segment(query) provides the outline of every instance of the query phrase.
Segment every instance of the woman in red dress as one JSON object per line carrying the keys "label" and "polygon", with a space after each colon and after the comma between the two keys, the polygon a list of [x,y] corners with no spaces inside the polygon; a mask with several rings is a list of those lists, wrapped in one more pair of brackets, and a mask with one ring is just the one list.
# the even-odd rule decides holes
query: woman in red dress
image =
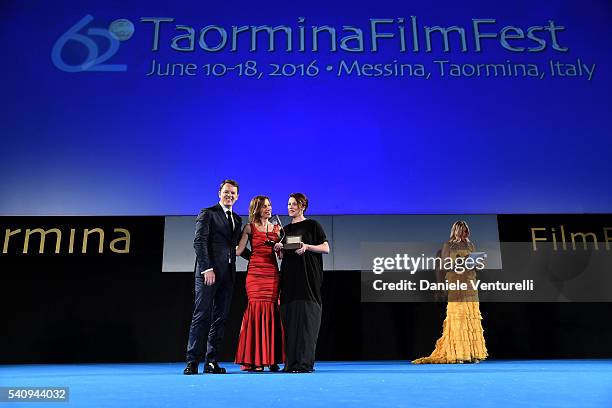
{"label": "woman in red dress", "polygon": [[251,201],[249,209],[249,224],[245,226],[237,250],[237,255],[242,254],[249,240],[252,252],[247,270],[246,289],[248,304],[243,317],[236,355],[235,363],[241,364],[242,370],[251,371],[263,371],[264,367],[269,367],[270,371],[279,371],[278,363],[282,362],[283,351],[282,334],[279,311],[279,271],[275,252],[273,248],[275,243],[279,241],[279,233],[280,227],[269,222],[272,212],[271,202],[267,196],[256,196]]}

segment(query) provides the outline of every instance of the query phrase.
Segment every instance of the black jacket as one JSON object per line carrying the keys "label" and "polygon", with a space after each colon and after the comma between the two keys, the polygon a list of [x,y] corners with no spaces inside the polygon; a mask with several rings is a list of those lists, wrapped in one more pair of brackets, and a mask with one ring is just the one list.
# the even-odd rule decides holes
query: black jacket
{"label": "black jacket", "polygon": [[227,273],[232,273],[232,281],[235,273],[236,247],[241,233],[242,220],[240,216],[232,212],[234,223],[234,229],[231,233],[229,222],[220,204],[217,204],[213,206],[202,210],[196,220],[194,247],[196,255],[196,265],[195,270],[196,276],[200,276],[203,271],[212,268],[216,275],[216,280],[220,280]]}

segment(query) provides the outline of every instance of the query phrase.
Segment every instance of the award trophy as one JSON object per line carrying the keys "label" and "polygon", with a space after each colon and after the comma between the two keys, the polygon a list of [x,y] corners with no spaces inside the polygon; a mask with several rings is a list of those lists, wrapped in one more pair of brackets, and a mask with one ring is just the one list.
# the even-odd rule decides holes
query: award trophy
{"label": "award trophy", "polygon": [[302,243],[302,237],[301,235],[297,235],[295,236],[288,236],[286,237],[286,241],[283,248],[286,249],[298,249],[301,247]]}
{"label": "award trophy", "polygon": [[[273,247],[277,242],[282,242],[285,236],[281,221],[279,215],[275,215],[270,218],[269,222],[274,226],[278,225],[280,229],[280,235],[278,238],[277,236],[271,237],[269,236],[269,232],[267,228],[266,229],[266,241],[263,243],[267,246]],[[279,238],[278,241],[275,239]]]}

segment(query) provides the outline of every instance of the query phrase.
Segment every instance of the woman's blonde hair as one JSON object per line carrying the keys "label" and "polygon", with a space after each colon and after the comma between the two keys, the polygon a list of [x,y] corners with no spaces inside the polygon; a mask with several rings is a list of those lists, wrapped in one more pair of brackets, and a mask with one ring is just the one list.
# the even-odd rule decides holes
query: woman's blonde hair
{"label": "woman's blonde hair", "polygon": [[269,197],[261,195],[258,195],[253,198],[250,203],[249,208],[249,222],[252,223],[256,222],[260,222],[260,217],[261,219],[260,212],[261,208],[264,206],[266,199],[271,204]]}
{"label": "woman's blonde hair", "polygon": [[461,242],[463,239],[463,235],[465,235],[465,241],[470,242],[469,235],[470,237],[470,230],[468,225],[464,220],[459,220],[454,223],[451,228],[450,237],[449,242]]}

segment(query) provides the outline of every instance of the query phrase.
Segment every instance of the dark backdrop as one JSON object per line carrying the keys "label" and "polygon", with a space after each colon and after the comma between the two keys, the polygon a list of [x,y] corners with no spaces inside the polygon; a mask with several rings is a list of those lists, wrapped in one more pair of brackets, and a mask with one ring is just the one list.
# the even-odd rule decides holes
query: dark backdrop
{"label": "dark backdrop", "polygon": [[[0,351],[0,361],[6,363],[183,361],[193,300],[193,277],[189,274],[164,274],[153,270],[148,276],[118,278],[112,274],[91,274],[80,272],[59,279],[50,273],[39,276],[15,276],[3,283],[2,309],[3,323]],[[441,331],[445,310],[445,303],[360,303],[359,272],[334,272],[325,274],[323,319],[316,358],[323,360],[397,359],[406,360],[430,354]],[[612,328],[607,323],[612,310],[611,303],[482,303],[483,324],[491,358],[503,359],[572,358],[611,358]],[[244,282],[246,274],[238,275],[223,351],[223,360],[233,360],[242,314],[246,305]]]}
{"label": "dark backdrop", "polygon": [[[1,217],[2,233],[7,228],[62,225],[66,226],[103,225],[108,229],[121,225],[130,229],[132,241],[130,254],[90,253],[84,254],[21,254],[18,240],[8,246],[8,253],[0,256],[0,304],[2,328],[0,339],[0,363],[124,362],[183,361],[193,302],[193,273],[161,273],[164,217]],[[325,273],[323,319],[316,358],[323,360],[411,359],[430,354],[441,331],[445,312],[445,303],[360,303],[360,273],[356,271],[331,271]],[[612,313],[612,303],[482,303],[483,324],[491,359],[587,358],[611,358],[612,326],[607,324]],[[246,305],[244,282],[246,274],[238,272],[232,307],[222,351],[222,360],[233,360],[242,314]]]}

